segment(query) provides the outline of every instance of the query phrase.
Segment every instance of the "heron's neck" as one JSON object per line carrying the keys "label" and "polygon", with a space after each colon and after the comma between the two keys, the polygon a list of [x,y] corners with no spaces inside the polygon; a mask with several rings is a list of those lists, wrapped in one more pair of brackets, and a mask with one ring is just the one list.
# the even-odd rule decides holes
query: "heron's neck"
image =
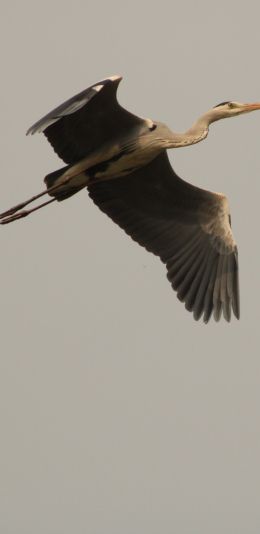
{"label": "heron's neck", "polygon": [[176,148],[191,145],[199,142],[206,138],[208,134],[210,121],[210,117],[208,113],[207,113],[197,119],[197,120],[186,132],[179,134],[174,134],[171,142],[171,146]]}

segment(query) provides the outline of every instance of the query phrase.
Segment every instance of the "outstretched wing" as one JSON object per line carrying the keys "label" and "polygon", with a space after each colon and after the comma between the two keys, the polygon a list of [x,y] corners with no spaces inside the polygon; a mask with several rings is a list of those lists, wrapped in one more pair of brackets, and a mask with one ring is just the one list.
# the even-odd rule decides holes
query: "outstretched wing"
{"label": "outstretched wing", "polygon": [[33,134],[36,132],[44,132],[55,151],[66,163],[71,164],[76,163],[100,147],[104,143],[114,138],[123,135],[129,128],[143,124],[144,120],[132,114],[120,106],[116,97],[117,88],[122,78],[119,76],[113,76],[93,85],[70,99],[49,113],[35,124],[28,130],[27,134]]}
{"label": "outstretched wing", "polygon": [[238,258],[235,241],[232,234],[227,200],[224,196],[200,189],[180,179],[173,170],[168,159],[167,153],[163,152],[148,165],[127,176],[88,185],[89,194],[93,201],[137,242],[148,250],[159,256],[166,265],[168,278],[177,293],[178,298],[185,303],[186,308],[193,313],[197,321],[204,313],[204,322],[208,322],[213,311],[215,320],[219,321],[222,311],[226,320],[230,321],[232,308],[235,316],[239,318]]}

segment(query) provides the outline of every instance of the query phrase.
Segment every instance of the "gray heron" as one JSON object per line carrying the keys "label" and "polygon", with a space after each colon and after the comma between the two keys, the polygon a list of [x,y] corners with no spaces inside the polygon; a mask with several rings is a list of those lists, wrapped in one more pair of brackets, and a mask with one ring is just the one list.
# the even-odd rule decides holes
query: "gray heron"
{"label": "gray heron", "polygon": [[[95,204],[142,246],[159,257],[166,265],[168,278],[180,301],[184,302],[187,310],[192,311],[196,320],[202,318],[206,324],[212,315],[217,322],[222,315],[229,322],[232,314],[238,319],[240,314],[239,305],[238,252],[232,232],[228,202],[225,195],[201,189],[181,179],[172,168],[167,155],[167,149],[194,145],[207,137],[210,124],[221,119],[260,109],[260,103],[244,104],[237,102],[222,102],[205,113],[184,133],[175,133],[162,123],[136,116],[119,105],[116,94],[122,76],[113,76],[93,85],[70,99],[49,113],[31,127],[27,133],[43,132],[60,158],[65,162],[66,166],[45,176],[46,190],[0,214],[0,224],[6,224],[26,216],[30,213],[56,200],[61,201],[87,187],[89,195]],[[26,206],[47,193],[52,198],[31,209],[23,210]]]}

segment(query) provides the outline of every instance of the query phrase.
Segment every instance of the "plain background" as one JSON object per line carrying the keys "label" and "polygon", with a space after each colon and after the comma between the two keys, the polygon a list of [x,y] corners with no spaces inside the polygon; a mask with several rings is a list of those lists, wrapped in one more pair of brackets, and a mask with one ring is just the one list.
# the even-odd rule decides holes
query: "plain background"
{"label": "plain background", "polygon": [[[234,534],[260,534],[260,449],[259,276],[260,112],[213,124],[208,139],[199,145],[170,152],[174,168],[183,177],[202,187],[223,192],[229,197],[234,233],[239,246],[242,317],[239,322],[211,324],[196,323],[171,290],[160,261],[139,247],[92,204],[85,191],[59,205],[53,205],[23,221],[1,228],[0,293],[1,341],[0,400],[1,422],[0,455],[0,533],[5,534]],[[184,131],[202,113],[223,100],[260,101],[259,51],[259,1],[235,2],[116,1],[2,1],[0,22],[1,84],[1,211],[41,190],[43,176],[63,165],[42,135],[25,138],[26,129],[49,110],[96,81],[113,74],[124,75],[119,91],[119,102],[137,114],[166,122],[174,131]]]}

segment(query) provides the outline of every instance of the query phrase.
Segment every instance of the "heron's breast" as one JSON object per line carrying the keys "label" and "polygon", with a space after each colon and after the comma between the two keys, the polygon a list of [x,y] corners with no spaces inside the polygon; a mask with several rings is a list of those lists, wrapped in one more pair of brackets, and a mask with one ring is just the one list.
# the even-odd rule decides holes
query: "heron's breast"
{"label": "heron's breast", "polygon": [[100,179],[118,177],[129,174],[146,165],[159,154],[161,150],[161,148],[136,146],[134,147],[128,147],[122,150],[117,154],[110,158],[88,169],[87,172],[91,179]]}

